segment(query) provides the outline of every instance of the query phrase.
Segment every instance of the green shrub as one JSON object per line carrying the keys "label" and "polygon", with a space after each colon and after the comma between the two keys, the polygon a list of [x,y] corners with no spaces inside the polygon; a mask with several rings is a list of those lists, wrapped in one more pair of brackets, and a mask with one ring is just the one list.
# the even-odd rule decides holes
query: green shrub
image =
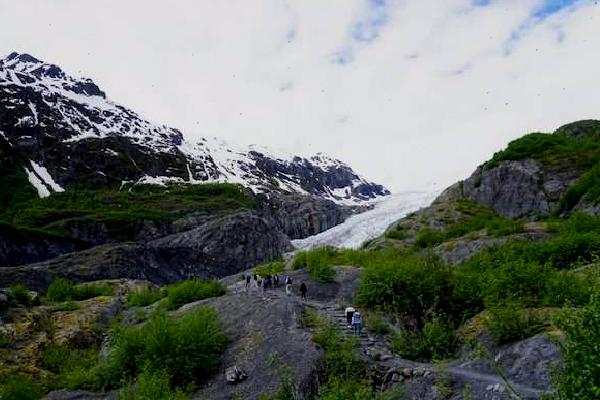
{"label": "green shrub", "polygon": [[399,227],[398,228],[388,231],[385,233],[385,237],[390,239],[401,240],[405,240],[407,236],[405,232]]}
{"label": "green shrub", "polygon": [[41,367],[55,374],[49,385],[49,389],[59,389],[63,388],[72,389],[91,388],[97,385],[94,367],[98,364],[98,359],[99,349],[95,347],[83,349],[70,348],[66,346],[52,345],[48,345],[42,350],[41,357]]}
{"label": "green shrub", "polygon": [[144,400],[148,399],[157,400],[183,400],[189,398],[179,389],[174,390],[170,388],[168,372],[161,370],[156,372],[148,371],[143,371],[135,380],[119,391],[118,400]]}
{"label": "green shrub", "polygon": [[582,198],[596,204],[600,201],[600,163],[597,163],[593,168],[572,185],[568,189],[560,200],[559,208],[557,212],[559,214],[570,210],[579,203]]}
{"label": "green shrub", "polygon": [[563,306],[583,306],[589,302],[593,287],[590,283],[593,281],[593,277],[586,275],[581,276],[567,271],[553,271],[547,278],[544,284],[543,297],[541,303],[546,306],[562,307]]}
{"label": "green shrub", "polygon": [[442,243],[446,240],[446,234],[440,230],[436,230],[428,228],[424,228],[419,231],[416,238],[415,246],[422,248],[426,248],[435,246]]}
{"label": "green shrub", "polygon": [[334,249],[330,247],[323,247],[308,251],[300,251],[295,257],[292,263],[292,268],[295,269],[305,268],[313,280],[320,282],[332,282],[335,276],[335,272],[332,267],[337,262],[335,261],[338,257],[338,252]]}
{"label": "green shrub", "polygon": [[48,288],[46,295],[46,300],[53,302],[76,301],[80,301],[101,296],[112,296],[114,293],[114,289],[109,284],[91,283],[86,283],[75,285],[69,280],[62,278],[56,278],[51,283]]}
{"label": "green shrub", "polygon": [[39,388],[30,378],[14,376],[5,381],[0,383],[0,400],[36,400],[41,398],[41,392]]}
{"label": "green shrub", "polygon": [[514,304],[507,304],[490,309],[491,317],[487,318],[485,323],[496,343],[501,344],[512,342],[530,337],[542,331],[548,327],[548,321],[539,310],[523,309],[519,306]]}
{"label": "green shrub", "polygon": [[427,321],[421,331],[415,329],[409,330],[405,330],[395,333],[392,337],[392,345],[393,351],[404,358],[421,361],[442,360],[450,358],[454,356],[458,348],[459,340],[452,325],[448,322],[441,318],[435,318],[431,321]]}
{"label": "green shrub", "polygon": [[186,304],[196,301],[212,297],[216,297],[225,294],[226,290],[220,282],[216,281],[207,281],[192,279],[169,285],[166,290],[167,294],[167,308],[170,310],[176,309]]}
{"label": "green shrub", "polygon": [[47,291],[45,296],[48,301],[57,302],[61,302],[65,301],[72,300],[73,287],[73,283],[67,279],[61,278],[55,278],[50,284]]}
{"label": "green shrub", "polygon": [[255,271],[258,275],[263,276],[278,274],[284,272],[285,268],[285,261],[283,259],[271,262],[262,264],[256,267],[255,266]]}
{"label": "green shrub", "polygon": [[127,328],[119,327],[114,331],[108,358],[103,367],[104,380],[112,387],[118,387],[120,382],[126,381],[145,371],[149,373],[166,373],[171,387],[186,388],[204,380],[218,368],[221,356],[226,346],[227,341],[214,309],[200,307],[187,314],[177,318],[169,318],[165,313],[159,312],[153,315],[144,326]]}
{"label": "green shrub", "polygon": [[558,343],[561,349],[563,360],[562,366],[555,375],[556,399],[564,400],[579,399],[595,399],[600,398],[600,353],[597,348],[600,341],[600,297],[597,293],[582,310],[566,310],[558,320],[558,325],[566,334],[565,340]]}
{"label": "green shrub", "polygon": [[385,317],[379,313],[374,312],[370,312],[365,314],[365,327],[370,331],[374,333],[383,334],[387,334],[390,330],[389,325],[385,319]]}
{"label": "green shrub", "polygon": [[12,286],[8,294],[8,300],[10,305],[15,306],[20,305],[28,307],[32,305],[32,299],[26,286],[21,284],[17,284]]}
{"label": "green shrub", "polygon": [[84,283],[73,286],[73,300],[80,301],[101,296],[111,296],[114,294],[114,290],[112,286],[108,284],[90,283]]}
{"label": "green shrub", "polygon": [[141,287],[131,291],[128,295],[128,307],[144,307],[153,304],[159,300],[163,298],[163,292],[158,289],[147,287]]}
{"label": "green shrub", "polygon": [[410,256],[398,254],[387,259],[378,259],[376,263],[368,265],[365,269],[356,294],[356,299],[358,303],[368,308],[379,309],[399,314],[414,320],[421,326],[429,312],[436,311],[447,315],[451,314],[451,304],[445,299],[450,299],[452,294],[452,273],[449,267],[440,262],[438,258],[431,256]]}

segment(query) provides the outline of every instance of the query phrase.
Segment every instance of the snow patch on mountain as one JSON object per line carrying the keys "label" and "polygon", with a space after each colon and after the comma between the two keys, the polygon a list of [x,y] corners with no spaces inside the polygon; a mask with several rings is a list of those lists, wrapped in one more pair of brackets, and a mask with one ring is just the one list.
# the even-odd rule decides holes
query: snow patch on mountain
{"label": "snow patch on mountain", "polygon": [[[103,92],[91,79],[70,77],[55,64],[49,64],[27,54],[13,53],[4,59],[0,59],[0,107],[11,112],[13,126],[0,125],[5,131],[3,136],[17,146],[30,144],[42,136],[49,136],[55,139],[51,146],[61,146],[66,152],[88,142],[126,138],[128,142],[137,147],[133,157],[129,151],[116,147],[120,152],[107,148],[102,152],[104,157],[117,158],[120,154],[129,155],[119,162],[133,164],[137,175],[112,173],[110,178],[122,182],[165,184],[172,182],[186,182],[192,184],[223,182],[240,184],[258,192],[280,191],[297,193],[328,199],[339,204],[360,205],[371,203],[390,194],[386,188],[366,180],[341,161],[320,153],[310,157],[301,157],[285,152],[274,152],[261,146],[239,147],[215,138],[203,138],[195,144],[187,140],[179,130],[150,122],[134,112],[109,100]],[[114,170],[115,160],[106,163],[97,157],[94,162],[99,164],[97,172],[108,166]],[[70,169],[56,160],[57,165],[51,165],[53,171],[65,171]],[[72,178],[61,175],[54,178],[67,186]],[[159,170],[150,167],[152,158],[161,159]],[[47,182],[47,189],[58,191],[52,185],[57,183],[44,178],[41,183]],[[40,154],[30,154],[29,159],[44,159]],[[145,159],[143,163],[136,163],[136,157]],[[50,142],[44,138],[45,147]]]}

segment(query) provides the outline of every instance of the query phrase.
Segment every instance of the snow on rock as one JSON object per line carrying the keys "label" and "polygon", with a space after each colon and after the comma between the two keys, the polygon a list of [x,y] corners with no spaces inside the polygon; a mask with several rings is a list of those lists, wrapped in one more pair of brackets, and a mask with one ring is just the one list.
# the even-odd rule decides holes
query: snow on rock
{"label": "snow on rock", "polygon": [[32,184],[37,191],[40,198],[42,198],[50,196],[50,192],[49,190],[35,173],[27,168],[24,168],[26,173],[28,177],[29,182]]}
{"label": "snow on rock", "polygon": [[438,195],[440,191],[416,191],[394,194],[375,204],[374,208],[363,213],[351,216],[341,224],[319,234],[302,239],[291,241],[295,248],[299,250],[323,246],[331,246],[341,248],[358,248],[366,241],[377,237],[383,234],[389,225],[410,213],[430,204]]}
{"label": "snow on rock", "polygon": [[64,192],[64,190],[61,186],[57,184],[48,172],[47,169],[41,166],[35,162],[30,160],[31,165],[36,174],[43,182],[46,186],[50,187],[53,191],[58,192]]}
{"label": "snow on rock", "polygon": [[[240,184],[258,193],[266,193],[273,191],[297,193],[327,199],[342,205],[361,205],[373,203],[390,194],[386,188],[365,179],[340,160],[319,153],[312,156],[302,157],[282,151],[275,152],[257,145],[238,147],[217,138],[206,137],[195,143],[188,141],[178,129],[150,122],[135,112],[108,99],[103,91],[89,79],[69,76],[56,65],[47,63],[27,54],[12,53],[6,59],[0,59],[0,111],[8,111],[6,121],[11,121],[11,127],[1,126],[14,146],[29,146],[23,152],[37,151],[29,154],[28,159],[52,159],[55,164],[46,166],[52,171],[65,171],[82,164],[68,158],[82,157],[86,149],[101,152],[93,157],[96,171],[111,171],[108,177],[98,184],[116,183],[126,181],[130,183],[150,183],[162,185],[172,182],[196,184],[215,182]],[[31,165],[48,190],[62,191],[45,169]],[[68,154],[62,160],[45,157],[43,150],[51,146]],[[74,184],[68,179],[77,179],[76,173],[69,176],[55,176],[65,185]],[[135,174],[126,173],[129,169],[120,167],[119,163],[132,164],[136,170]],[[40,146],[32,146],[36,140]],[[71,149],[79,149],[71,154]]]}

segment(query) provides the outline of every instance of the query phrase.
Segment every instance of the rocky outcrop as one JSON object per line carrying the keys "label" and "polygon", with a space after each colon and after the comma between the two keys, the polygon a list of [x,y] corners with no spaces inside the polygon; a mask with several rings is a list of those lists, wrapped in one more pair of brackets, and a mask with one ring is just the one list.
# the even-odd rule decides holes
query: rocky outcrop
{"label": "rocky outcrop", "polygon": [[0,269],[0,286],[9,286],[17,282],[25,283],[31,288],[43,291],[54,277],[61,276],[78,282],[107,279],[124,278],[147,280],[159,284],[168,283],[191,277],[211,278],[227,276],[280,256],[291,247],[289,239],[279,229],[275,220],[256,211],[243,211],[238,213],[214,219],[192,230],[170,235],[147,243],[103,245],[83,251],[60,256],[52,260],[40,263]]}
{"label": "rocky outcrop", "polygon": [[535,215],[548,215],[557,210],[561,196],[566,192],[567,188],[581,176],[582,172],[574,168],[560,168],[549,170],[542,167],[539,162],[531,159],[503,161],[496,167],[489,169],[480,166],[462,185],[462,196],[492,209],[501,215],[510,218],[516,218]]}
{"label": "rocky outcrop", "polygon": [[76,240],[55,235],[47,235],[39,232],[28,230],[23,230],[0,224],[0,268],[15,265],[32,263],[49,259],[65,253],[71,252],[85,248],[84,244]]}
{"label": "rocky outcrop", "polygon": [[338,205],[332,201],[299,195],[281,195],[273,193],[258,196],[264,210],[272,214],[282,231],[291,239],[300,239],[320,233],[333,227],[344,221],[347,217],[353,213],[353,208]]}

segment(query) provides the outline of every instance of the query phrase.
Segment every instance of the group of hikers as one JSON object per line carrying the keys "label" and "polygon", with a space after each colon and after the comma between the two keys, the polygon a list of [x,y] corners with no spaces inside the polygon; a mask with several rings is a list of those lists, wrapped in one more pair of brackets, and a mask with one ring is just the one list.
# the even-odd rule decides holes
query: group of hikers
{"label": "group of hikers", "polygon": [[[248,292],[253,288],[260,292],[262,288],[263,295],[265,294],[267,289],[272,287],[279,288],[280,278],[276,273],[272,276],[267,274],[266,276],[262,277],[256,273],[252,275],[248,274],[245,275],[245,291]],[[293,282],[291,276],[286,276],[284,280],[286,293],[288,296],[292,295],[292,288]],[[302,282],[299,288],[302,300],[306,300],[307,288],[306,284]]]}
{"label": "group of hikers", "polygon": [[[273,276],[268,274],[263,277],[256,273],[252,274],[254,275],[246,274],[244,278],[245,284],[245,291],[248,292],[253,289],[259,293],[262,291],[263,297],[268,288],[278,288],[280,283],[280,278],[276,272]],[[353,328],[354,335],[359,336],[361,335],[362,325],[362,316],[359,311],[350,306],[345,308],[345,315],[348,328]],[[284,280],[286,295],[291,296],[293,282],[291,276],[286,276]],[[298,288],[302,299],[307,300],[307,286],[303,281]]]}

